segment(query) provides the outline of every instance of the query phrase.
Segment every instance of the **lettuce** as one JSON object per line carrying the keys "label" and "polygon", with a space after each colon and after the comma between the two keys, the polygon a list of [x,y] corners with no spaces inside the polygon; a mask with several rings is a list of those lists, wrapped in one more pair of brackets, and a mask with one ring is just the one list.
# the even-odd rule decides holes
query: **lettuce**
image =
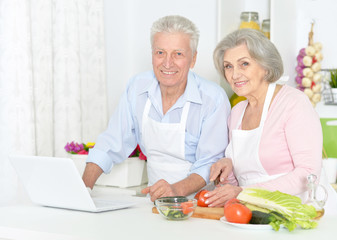
{"label": "lettuce", "polygon": [[276,230],[278,230],[280,225],[282,224],[290,231],[294,230],[298,225],[305,229],[311,229],[317,227],[317,222],[312,219],[317,215],[316,209],[310,205],[302,204],[301,199],[298,197],[277,191],[270,191],[265,189],[257,188],[246,188],[237,197],[240,201],[266,209],[270,212],[278,213],[270,224]]}

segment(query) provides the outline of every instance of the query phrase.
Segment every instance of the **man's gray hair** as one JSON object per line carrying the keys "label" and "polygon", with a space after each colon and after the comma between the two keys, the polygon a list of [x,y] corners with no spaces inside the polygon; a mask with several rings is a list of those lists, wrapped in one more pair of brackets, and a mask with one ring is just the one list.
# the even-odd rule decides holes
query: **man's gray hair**
{"label": "man's gray hair", "polygon": [[171,33],[184,33],[190,36],[190,45],[192,52],[193,56],[196,53],[199,39],[199,31],[193,22],[186,18],[178,15],[169,15],[171,16],[166,16],[159,19],[153,23],[151,30],[151,45],[153,49],[154,38],[154,34],[164,32]]}
{"label": "man's gray hair", "polygon": [[227,50],[238,46],[244,44],[246,44],[249,53],[251,57],[267,71],[267,76],[266,74],[265,80],[269,82],[274,82],[278,80],[282,75],[284,70],[283,67],[283,63],[280,55],[274,44],[266,37],[259,31],[251,29],[240,29],[233,32],[226,36],[223,40],[219,42],[215,49],[213,53],[213,58],[215,66],[217,70],[221,75],[225,77],[224,60],[224,55]]}

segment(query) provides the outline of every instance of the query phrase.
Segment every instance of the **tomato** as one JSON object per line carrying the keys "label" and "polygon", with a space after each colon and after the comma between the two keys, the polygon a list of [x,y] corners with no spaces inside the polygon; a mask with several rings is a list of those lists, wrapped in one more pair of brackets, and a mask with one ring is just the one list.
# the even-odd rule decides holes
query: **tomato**
{"label": "tomato", "polygon": [[201,190],[199,196],[197,203],[198,206],[203,207],[208,207],[208,204],[205,203],[206,199],[207,199],[204,195],[210,191],[207,190]]}
{"label": "tomato", "polygon": [[181,206],[182,208],[183,214],[188,214],[193,211],[193,202],[183,202],[182,204],[181,202]]}
{"label": "tomato", "polygon": [[228,222],[245,224],[249,223],[252,217],[252,211],[244,205],[239,203],[230,203],[232,204],[228,204],[227,207],[224,208],[224,214]]}
{"label": "tomato", "polygon": [[201,192],[202,190],[198,192],[194,197],[194,199],[198,200]]}
{"label": "tomato", "polygon": [[238,199],[234,198],[229,200],[225,203],[224,208],[225,208],[230,205],[234,203],[240,203],[240,201]]}

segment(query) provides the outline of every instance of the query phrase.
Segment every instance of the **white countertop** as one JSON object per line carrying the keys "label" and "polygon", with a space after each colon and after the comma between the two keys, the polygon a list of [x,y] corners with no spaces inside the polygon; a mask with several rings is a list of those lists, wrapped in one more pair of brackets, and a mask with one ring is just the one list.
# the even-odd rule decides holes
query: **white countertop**
{"label": "white countertop", "polygon": [[[285,229],[281,229],[277,232],[270,230],[254,230],[240,229],[225,224],[217,220],[213,220],[194,218],[182,221],[169,221],[157,214],[152,213],[153,204],[148,198],[142,197],[133,197],[138,201],[137,205],[131,208],[121,210],[99,213],[92,213],[45,207],[37,206],[30,203],[18,203],[0,207],[0,239],[23,239],[28,240],[32,239],[36,240],[45,239],[51,240],[58,239],[66,240],[71,239],[92,239],[96,240],[115,239],[144,239],[148,240],[155,239],[225,239],[247,239],[252,240],[271,239],[276,240],[291,236],[291,239],[303,239],[307,240],[314,239],[335,239],[337,222],[337,216],[324,216],[319,222],[317,229],[307,230],[297,229],[290,233]],[[118,190],[109,188],[103,193],[111,192],[111,194],[126,193],[126,190]]]}

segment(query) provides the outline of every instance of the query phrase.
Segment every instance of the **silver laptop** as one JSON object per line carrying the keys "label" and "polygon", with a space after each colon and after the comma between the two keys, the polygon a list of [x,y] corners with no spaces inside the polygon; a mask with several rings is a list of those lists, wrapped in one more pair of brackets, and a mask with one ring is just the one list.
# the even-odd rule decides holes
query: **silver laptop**
{"label": "silver laptop", "polygon": [[44,206],[69,209],[92,212],[100,212],[125,208],[135,205],[136,202],[124,199],[116,200],[92,198],[87,189],[72,159],[65,158],[34,156],[9,156],[10,160],[30,198],[33,203]]}

